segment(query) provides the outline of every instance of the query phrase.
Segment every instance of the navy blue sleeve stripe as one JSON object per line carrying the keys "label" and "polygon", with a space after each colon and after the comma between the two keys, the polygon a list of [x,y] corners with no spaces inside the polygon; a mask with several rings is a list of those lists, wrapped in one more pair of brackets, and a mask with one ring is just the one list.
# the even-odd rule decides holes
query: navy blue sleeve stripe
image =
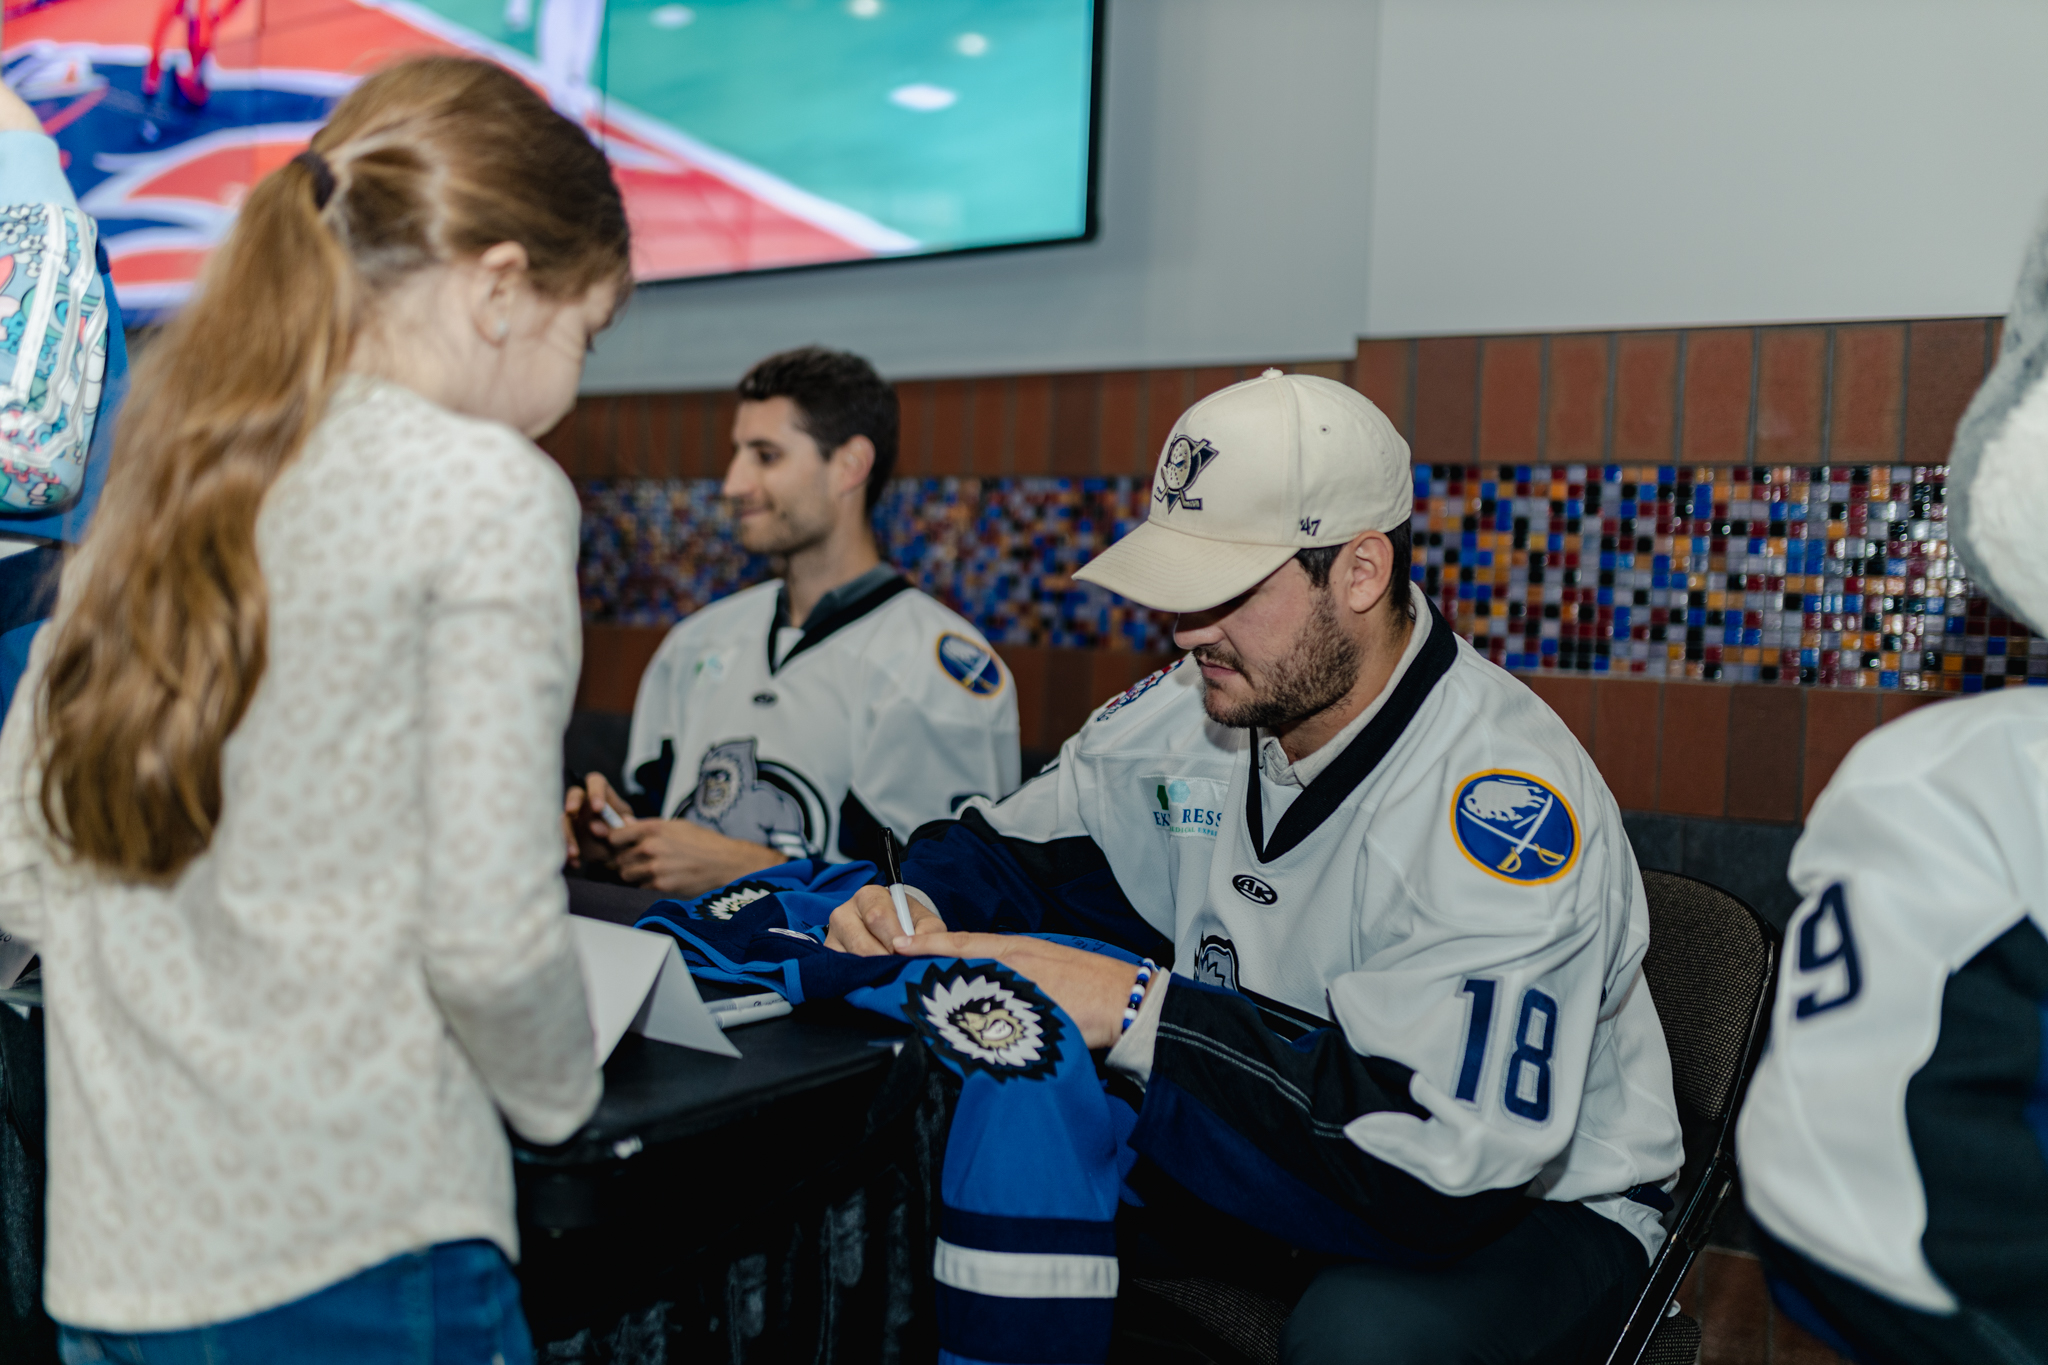
{"label": "navy blue sleeve stripe", "polygon": [[1005,1252],[1053,1254],[1114,1255],[1116,1249],[1113,1223],[1072,1219],[1019,1217],[965,1211],[947,1206],[942,1208],[939,1237],[953,1245]]}
{"label": "navy blue sleeve stripe", "polygon": [[[1251,1080],[1269,1085],[1280,1097],[1300,1111],[1301,1118],[1320,1137],[1344,1138],[1345,1123],[1317,1118],[1307,1092],[1273,1067],[1252,1056],[1236,1051],[1183,1027],[1162,1021],[1157,1035],[1180,1046],[1197,1050],[1226,1065],[1238,1068]],[[1312,1040],[1315,1035],[1303,1035]]]}
{"label": "navy blue sleeve stripe", "polygon": [[[1411,1069],[1384,1058],[1362,1056],[1334,1029],[1318,1030],[1289,1043],[1266,1028],[1255,1005],[1238,994],[1176,977],[1163,1007],[1150,1085],[1131,1144],[1200,1198],[1221,1205],[1207,1181],[1261,1187],[1234,1216],[1301,1246],[1304,1228],[1322,1227],[1320,1250],[1349,1255],[1385,1254],[1361,1249],[1380,1239],[1423,1253],[1460,1252],[1496,1236],[1521,1210],[1522,1190],[1494,1190],[1461,1197],[1441,1194],[1409,1173],[1364,1152],[1343,1131],[1361,1114],[1394,1110],[1426,1119],[1430,1114],[1407,1094]],[[1314,1214],[1316,1200],[1343,1215]]]}
{"label": "navy blue sleeve stripe", "polygon": [[971,931],[1061,933],[1097,939],[1155,959],[1171,957],[1172,943],[1139,916],[1118,886],[1101,849],[1086,836],[1072,836],[1040,842],[1011,838],[993,828],[979,809],[969,808],[956,820],[930,823],[916,831],[902,861],[905,880],[930,895],[951,929]]}
{"label": "navy blue sleeve stripe", "polygon": [[938,1285],[936,1289],[937,1328],[947,1356],[1002,1365],[1075,1365],[1100,1360],[1110,1335],[1115,1299],[1043,1299],[994,1297]]}
{"label": "navy blue sleeve stripe", "polygon": [[1441,1264],[1460,1254],[1461,1245],[1431,1249],[1393,1238],[1280,1165],[1206,1105],[1155,1073],[1130,1144],[1190,1193],[1216,1209],[1296,1247],[1323,1254],[1401,1264]]}

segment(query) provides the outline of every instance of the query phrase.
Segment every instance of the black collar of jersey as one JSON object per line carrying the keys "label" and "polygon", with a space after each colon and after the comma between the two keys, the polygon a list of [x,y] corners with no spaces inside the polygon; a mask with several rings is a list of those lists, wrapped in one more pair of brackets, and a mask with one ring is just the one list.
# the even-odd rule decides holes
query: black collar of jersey
{"label": "black collar of jersey", "polygon": [[906,578],[896,574],[852,600],[836,605],[822,615],[815,612],[808,619],[799,642],[778,662],[775,656],[776,638],[788,621],[788,594],[786,585],[779,589],[775,616],[766,640],[769,671],[772,676],[798,656],[869,614],[912,586]]}
{"label": "black collar of jersey", "polygon": [[1249,741],[1251,771],[1247,791],[1247,821],[1254,853],[1263,865],[1291,851],[1321,824],[1377,766],[1405,730],[1435,685],[1448,671],[1457,658],[1456,639],[1433,601],[1426,600],[1432,618],[1429,635],[1418,655],[1373,719],[1289,807],[1277,824],[1271,844],[1266,842],[1261,794],[1258,731],[1252,731]]}

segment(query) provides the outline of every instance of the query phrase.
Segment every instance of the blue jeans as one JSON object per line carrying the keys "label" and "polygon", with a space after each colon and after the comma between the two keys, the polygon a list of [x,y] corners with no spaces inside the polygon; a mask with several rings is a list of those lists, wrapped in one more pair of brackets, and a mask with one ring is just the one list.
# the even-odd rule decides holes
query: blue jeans
{"label": "blue jeans", "polygon": [[112,1361],[124,1365],[262,1365],[283,1361],[311,1365],[532,1365],[533,1353],[516,1282],[501,1250],[487,1241],[463,1241],[401,1255],[291,1303],[241,1319],[185,1330],[127,1334],[60,1328],[60,1356],[65,1365]]}

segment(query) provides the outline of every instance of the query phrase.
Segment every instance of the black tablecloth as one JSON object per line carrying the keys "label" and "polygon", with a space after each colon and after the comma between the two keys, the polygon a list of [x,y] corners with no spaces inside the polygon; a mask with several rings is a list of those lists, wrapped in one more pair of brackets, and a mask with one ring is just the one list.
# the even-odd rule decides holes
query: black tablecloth
{"label": "black tablecloth", "polygon": [[929,1272],[940,1166],[957,1083],[920,1048],[869,1047],[884,1025],[845,1006],[819,1004],[733,1035],[747,1056],[738,1064],[629,1036],[606,1070],[622,1082],[583,1133],[562,1149],[518,1151],[525,1301],[542,1361],[629,1365],[676,1361],[803,1362],[929,1361],[936,1355]]}
{"label": "black tablecloth", "polygon": [[10,1007],[0,1003],[0,1362],[55,1362],[55,1327],[43,1312],[41,1299],[44,1205],[44,1073],[42,1011],[31,1010],[26,1021]]}
{"label": "black tablecloth", "polygon": [[[935,1356],[929,1273],[939,1167],[957,1085],[915,1045],[897,1049],[906,1029],[842,1004],[819,1003],[733,1033],[744,1057],[730,1060],[627,1036],[607,1064],[607,1095],[589,1125],[560,1148],[514,1143],[523,1257],[519,1273],[540,1361],[610,1365],[654,1365],[658,1362],[920,1362]],[[55,1361],[54,1329],[40,1310],[43,1202],[43,1043],[40,1010],[26,1020],[0,1006],[0,1343],[0,1362],[39,1365]]]}

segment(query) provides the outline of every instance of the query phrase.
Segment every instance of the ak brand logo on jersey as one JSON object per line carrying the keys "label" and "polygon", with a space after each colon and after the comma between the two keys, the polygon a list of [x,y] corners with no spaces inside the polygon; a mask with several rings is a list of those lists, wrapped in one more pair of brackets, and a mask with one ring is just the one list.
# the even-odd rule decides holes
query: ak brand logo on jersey
{"label": "ak brand logo on jersey", "polygon": [[1574,864],[1579,848],[1579,832],[1574,814],[1561,794],[1541,779],[1511,770],[1488,770],[1464,778],[1454,795],[1449,816],[1461,852],[1477,867],[1500,880],[1527,885],[1546,883],[1564,876]]}
{"label": "ak brand logo on jersey", "polygon": [[1190,780],[1176,778],[1155,783],[1154,798],[1158,807],[1151,813],[1155,826],[1165,830],[1170,836],[1216,838],[1224,820],[1223,811],[1219,808],[1222,785],[1206,780],[1200,782],[1200,792]]}
{"label": "ak brand logo on jersey", "polygon": [[1002,670],[992,651],[957,633],[947,632],[939,636],[936,647],[936,657],[943,671],[964,689],[977,696],[993,696],[1004,686]]}
{"label": "ak brand logo on jersey", "polygon": [[1187,496],[1187,492],[1195,483],[1205,468],[1216,459],[1219,453],[1208,440],[1196,440],[1184,435],[1174,439],[1163,458],[1153,496],[1154,501],[1163,502],[1169,515],[1177,505],[1193,512],[1202,510],[1203,504],[1200,499]]}
{"label": "ak brand logo on jersey", "polygon": [[996,964],[958,964],[934,968],[907,986],[906,1013],[930,1046],[972,1069],[982,1070],[1000,1080],[1038,1078],[1051,1072],[1059,1064],[1062,1024],[1050,1001],[1028,980]]}

